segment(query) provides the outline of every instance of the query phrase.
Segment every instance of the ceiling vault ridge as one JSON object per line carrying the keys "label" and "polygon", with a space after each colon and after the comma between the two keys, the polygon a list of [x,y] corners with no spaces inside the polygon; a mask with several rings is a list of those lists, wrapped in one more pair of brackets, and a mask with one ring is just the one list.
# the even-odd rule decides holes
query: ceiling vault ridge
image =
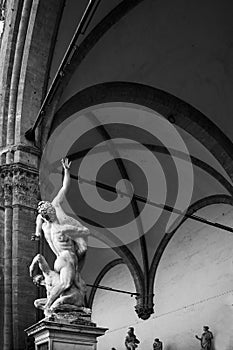
{"label": "ceiling vault ridge", "polygon": [[[122,245],[119,244],[120,240],[108,230],[106,228],[106,234],[99,230],[94,230],[92,227],[91,234],[92,236],[110,246],[123,260],[130,272],[134,281],[135,287],[138,294],[135,298],[136,302],[135,310],[139,318],[144,320],[148,319],[153,312],[154,312],[153,307],[153,295],[148,294],[148,289],[145,288],[145,274],[142,270],[137,260],[134,255],[128,247],[122,243]],[[93,224],[93,221],[83,217],[80,217],[81,220],[85,220],[87,224],[89,223]],[[147,271],[147,278],[149,276]],[[116,245],[112,244],[115,243]]]}
{"label": "ceiling vault ridge", "polygon": [[[128,267],[134,279],[137,292],[141,293],[144,289],[144,278],[143,273],[140,266],[137,261],[134,255],[127,246],[123,244],[119,238],[114,235],[110,231],[105,228],[106,233],[97,229],[98,230],[94,230],[92,227],[91,234],[92,236],[97,239],[103,242],[107,245],[112,247],[111,248],[124,260],[124,262]],[[83,217],[80,217],[81,219],[86,221],[87,225],[88,223],[95,224],[93,221]]]}
{"label": "ceiling vault ridge", "polygon": [[[133,195],[131,202],[132,209],[134,214],[139,234],[139,238],[141,250],[143,265],[143,281],[144,285],[142,289],[144,293],[140,293],[136,298],[137,302],[135,309],[139,317],[143,319],[146,319],[150,317],[151,313],[153,313],[153,299],[151,305],[151,299],[148,295],[149,279],[149,266],[148,255],[145,237],[142,222],[139,214],[140,214],[136,198]],[[101,124],[96,116],[93,113],[89,112],[86,115],[97,128],[104,140],[108,141],[107,144],[108,149],[114,160],[119,170],[122,177],[130,181],[128,173],[118,151],[115,147],[111,137],[105,127]],[[126,181],[126,184],[127,193],[131,193],[131,189]]]}
{"label": "ceiling vault ridge", "polygon": [[[93,113],[89,112],[85,114],[93,124],[98,127],[97,129],[105,141],[107,141],[106,145],[116,164],[119,170],[122,177],[130,181],[130,179],[127,171],[123,161],[119,153],[112,140],[111,136],[104,126],[100,123],[98,119]],[[145,237],[143,227],[142,221],[139,214],[140,214],[137,202],[133,194],[131,204],[136,222],[137,228],[138,228],[139,238],[143,263],[145,277],[145,290],[147,290],[148,282],[148,274],[149,268],[148,255]],[[130,195],[132,191],[130,186],[129,186],[128,182],[125,182],[126,190],[128,195]]]}
{"label": "ceiling vault ridge", "polygon": [[[111,261],[104,266],[97,276],[92,286],[90,294],[88,300],[88,307],[92,308],[93,303],[95,294],[97,290],[97,287],[100,283],[103,278],[107,273],[108,271],[114,267],[119,264],[124,264],[124,260],[122,258],[118,258]],[[88,287],[88,284],[87,285]]]}
{"label": "ceiling vault ridge", "polygon": [[[212,166],[203,161],[195,156],[191,155],[188,157],[185,153],[171,149],[169,149],[170,155],[165,146],[162,146],[142,143],[144,144],[141,144],[153,152],[165,154],[168,156],[174,156],[180,159],[189,161],[191,159],[192,164],[196,166],[205,172],[209,175],[214,177],[216,181],[217,181],[233,196],[233,187],[231,183],[219,172]],[[69,157],[73,159],[80,159],[90,151],[93,149],[89,148],[71,154]],[[137,146],[136,144],[128,143],[130,144],[124,143],[124,145],[118,144],[117,147],[119,148],[123,147],[125,150],[125,147],[130,148],[136,148]],[[104,146],[96,146],[94,152],[103,152],[106,150]]]}
{"label": "ceiling vault ridge", "polygon": [[[174,125],[176,125],[192,136],[202,144],[217,159],[231,179],[233,179],[233,144],[227,136],[208,118],[204,114],[188,103],[169,93],[158,88],[140,83],[125,81],[111,81],[97,84],[79,91],[74,95],[60,107],[53,119],[53,127],[73,114],[86,108],[100,104],[114,102],[121,102],[137,104],[152,109],[169,120],[171,113],[174,117]],[[221,149],[213,148],[213,142],[217,143]]]}
{"label": "ceiling vault ridge", "polygon": [[[188,218],[198,222],[201,222],[211,226],[220,228],[226,231],[233,233],[233,228],[229,226],[213,222],[197,215],[188,213],[187,210],[181,211],[181,210],[166,204],[158,203],[157,203],[146,198],[145,197],[134,194],[135,199],[143,203],[147,203],[157,208],[160,208],[166,211],[173,213],[173,212],[182,216],[185,218]],[[113,187],[104,183],[95,181],[93,180],[88,180],[79,176],[71,175],[71,178],[77,180],[81,183],[86,183],[109,191],[115,193],[117,193],[123,196],[129,197],[129,195],[125,192],[117,190]],[[225,194],[215,194],[217,195],[212,195],[213,197],[224,196],[231,198],[233,197]],[[90,219],[85,218],[86,221]]]}

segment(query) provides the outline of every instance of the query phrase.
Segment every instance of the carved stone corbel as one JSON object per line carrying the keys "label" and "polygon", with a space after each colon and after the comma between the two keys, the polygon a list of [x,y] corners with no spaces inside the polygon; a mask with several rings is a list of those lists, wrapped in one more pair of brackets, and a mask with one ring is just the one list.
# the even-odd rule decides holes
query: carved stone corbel
{"label": "carved stone corbel", "polygon": [[139,318],[146,320],[154,313],[153,304],[153,295],[141,295],[137,297],[136,296],[137,304],[135,307],[135,310]]}

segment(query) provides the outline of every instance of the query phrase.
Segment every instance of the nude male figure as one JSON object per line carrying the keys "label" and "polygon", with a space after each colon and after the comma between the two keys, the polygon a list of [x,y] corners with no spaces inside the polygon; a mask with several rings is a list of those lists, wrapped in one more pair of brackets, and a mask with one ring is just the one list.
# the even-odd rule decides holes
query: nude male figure
{"label": "nude male figure", "polygon": [[65,214],[65,213],[61,205],[69,188],[70,180],[70,173],[69,171],[71,163],[67,158],[62,160],[62,164],[64,171],[63,185],[56,196],[53,200],[52,203],[45,201],[40,202],[38,206],[38,214],[36,221],[36,231],[33,239],[41,237],[42,230],[50,247],[57,257],[54,264],[54,271],[58,273],[61,278],[52,290],[47,300],[45,307],[45,312],[49,313],[51,306],[54,302],[63,292],[71,287],[73,283],[74,283],[78,289],[80,286],[80,266],[87,250],[87,241],[89,233],[89,229],[85,227],[77,220]]}
{"label": "nude male figure", "polygon": [[[50,269],[49,265],[45,259],[41,254],[37,254],[33,259],[29,269],[30,271],[30,275],[33,279],[33,282],[38,286],[45,286],[47,293],[47,298],[42,298],[35,300],[34,304],[36,308],[44,309],[47,301],[53,290],[60,281],[60,277],[58,273]],[[56,309],[64,305],[70,305],[81,308],[79,309],[85,312],[90,309],[83,308],[86,289],[85,282],[80,279],[80,288],[77,288],[75,284],[74,284],[69,288],[62,293],[54,302],[50,308],[50,312],[47,314],[45,311],[45,316],[47,316]],[[33,276],[33,272],[37,263],[43,275],[39,275]]]}

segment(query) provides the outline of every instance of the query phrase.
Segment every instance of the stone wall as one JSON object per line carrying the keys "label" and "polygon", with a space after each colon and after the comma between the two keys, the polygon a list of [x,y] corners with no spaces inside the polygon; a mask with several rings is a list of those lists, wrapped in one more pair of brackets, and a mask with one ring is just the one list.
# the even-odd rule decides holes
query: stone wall
{"label": "stone wall", "polygon": [[[233,268],[232,264],[233,248],[233,237],[231,233],[199,224],[189,220],[178,230],[166,249],[159,266],[155,283],[154,293],[155,313],[146,321],[139,320],[133,310],[135,300],[126,295],[102,291],[98,291],[94,299],[93,312],[93,318],[99,325],[110,328],[105,336],[99,340],[99,350],[107,350],[113,346],[118,350],[124,349],[124,338],[128,327],[133,325],[136,334],[141,341],[139,349],[146,350],[152,347],[153,339],[158,336],[164,343],[166,350],[194,350],[201,346],[193,335],[202,333],[202,325],[209,325],[214,334],[215,342],[215,350],[230,350],[232,346],[233,298]],[[133,290],[133,283],[125,265],[118,265],[108,272],[100,284],[126,290]],[[232,217],[233,213],[232,207],[220,204],[215,204],[200,210],[197,214],[215,221],[231,226],[233,221]]]}
{"label": "stone wall", "polygon": [[4,30],[1,40],[0,63],[0,168],[1,175],[0,184],[0,303],[0,348],[6,350],[20,350],[26,348],[24,329],[36,322],[38,314],[33,305],[33,301],[37,295],[37,290],[29,277],[28,268],[34,254],[38,252],[39,247],[35,242],[31,242],[30,238],[35,229],[36,206],[39,198],[38,183],[38,165],[41,151],[25,138],[24,134],[34,121],[46,91],[48,72],[60,11],[63,3],[55,1],[9,0],[6,4],[6,14]]}

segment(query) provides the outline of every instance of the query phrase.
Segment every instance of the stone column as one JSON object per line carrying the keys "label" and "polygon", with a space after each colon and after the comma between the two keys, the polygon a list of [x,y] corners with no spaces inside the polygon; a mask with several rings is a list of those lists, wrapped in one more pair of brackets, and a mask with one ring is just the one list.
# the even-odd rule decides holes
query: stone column
{"label": "stone column", "polygon": [[12,219],[13,215],[12,200],[12,178],[9,172],[5,172],[3,175],[3,184],[4,206],[5,210],[4,217],[4,327],[3,338],[4,340],[3,349],[7,350],[12,348],[12,339],[13,335],[12,330]]}
{"label": "stone column", "polygon": [[[4,207],[4,203],[3,182],[1,176],[0,178],[0,326],[1,324],[0,331],[0,339],[3,339],[3,333],[4,313],[4,216],[5,218],[4,211],[5,213]],[[0,343],[1,345],[1,340]]]}
{"label": "stone column", "polygon": [[[36,322],[36,317],[37,313],[34,307],[33,302],[37,295],[37,288],[33,286],[32,282],[29,276],[29,272],[28,268],[33,257],[38,251],[38,244],[31,241],[31,236],[35,229],[36,208],[38,200],[39,191],[38,180],[38,172],[37,168],[20,162],[10,162],[10,160],[16,160],[18,150],[14,149],[14,158],[6,157],[6,163],[0,166],[1,176],[1,189],[3,197],[4,217],[4,265],[3,269],[4,281],[4,313],[3,340],[0,338],[0,348],[7,350],[21,350],[25,349],[25,338],[24,329],[31,324]],[[32,154],[30,159],[33,160]]]}
{"label": "stone column", "polygon": [[20,349],[20,344],[24,340],[22,336],[25,325],[28,325],[36,321],[36,310],[33,309],[33,302],[37,291],[29,277],[29,273],[28,266],[29,266],[33,256],[37,253],[38,245],[31,241],[31,234],[34,233],[35,228],[36,208],[38,201],[38,176],[36,170],[27,168],[15,166],[13,169],[13,233],[12,256],[12,284],[13,290],[12,299],[14,343],[14,349]]}

